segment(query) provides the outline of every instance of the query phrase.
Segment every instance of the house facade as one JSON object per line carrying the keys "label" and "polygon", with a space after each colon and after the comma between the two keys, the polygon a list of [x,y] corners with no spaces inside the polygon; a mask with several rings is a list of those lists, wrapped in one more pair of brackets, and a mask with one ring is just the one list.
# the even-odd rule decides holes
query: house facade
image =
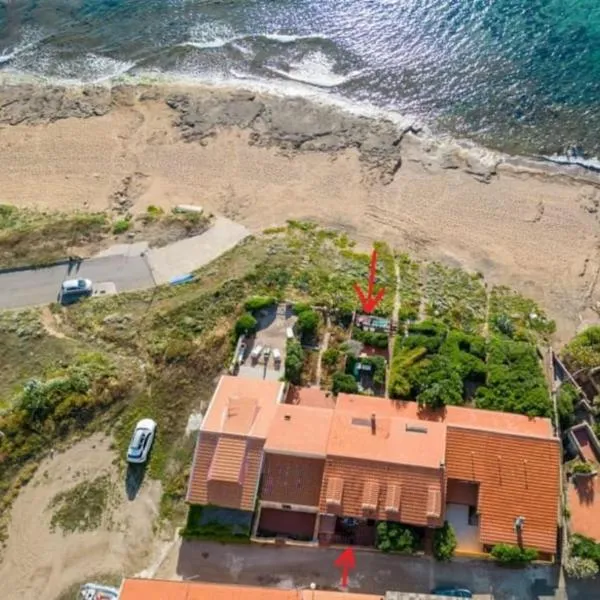
{"label": "house facade", "polygon": [[283,383],[222,377],[200,431],[187,496],[188,504],[217,507],[244,514],[255,538],[286,539],[317,544],[374,545],[378,521],[396,522],[418,528],[427,536],[449,520],[458,537],[458,552],[486,553],[497,543],[519,544],[536,549],[542,558],[552,559],[556,551],[559,508],[559,472],[560,448],[549,419],[532,419],[519,415],[451,406],[440,412],[421,411],[415,402],[400,402],[374,397],[340,394],[334,402],[328,393],[311,388],[286,392]]}

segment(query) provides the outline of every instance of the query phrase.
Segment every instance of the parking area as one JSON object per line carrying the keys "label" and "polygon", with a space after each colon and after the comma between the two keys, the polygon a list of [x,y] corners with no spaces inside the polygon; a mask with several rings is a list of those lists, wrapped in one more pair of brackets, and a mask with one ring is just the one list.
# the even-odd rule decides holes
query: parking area
{"label": "parking area", "polygon": [[283,376],[284,368],[286,343],[289,331],[293,331],[296,318],[293,314],[291,306],[284,304],[263,310],[257,315],[258,327],[256,335],[252,338],[247,338],[243,352],[243,358],[238,371],[239,375],[250,378],[279,380]]}

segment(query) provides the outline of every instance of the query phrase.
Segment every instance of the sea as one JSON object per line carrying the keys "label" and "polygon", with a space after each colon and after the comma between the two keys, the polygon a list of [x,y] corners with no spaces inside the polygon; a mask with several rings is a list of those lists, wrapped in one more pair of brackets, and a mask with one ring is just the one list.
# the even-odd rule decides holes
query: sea
{"label": "sea", "polygon": [[425,123],[433,133],[472,142],[508,153],[600,170],[600,0],[0,0],[0,75],[71,84],[179,80],[256,89],[280,94],[305,95],[318,101],[342,104],[358,112],[395,115]]}

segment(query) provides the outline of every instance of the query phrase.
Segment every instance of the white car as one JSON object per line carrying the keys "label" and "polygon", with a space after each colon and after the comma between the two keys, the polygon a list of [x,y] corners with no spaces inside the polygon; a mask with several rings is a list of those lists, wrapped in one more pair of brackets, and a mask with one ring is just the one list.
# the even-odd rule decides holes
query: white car
{"label": "white car", "polygon": [[137,424],[131,439],[127,454],[127,462],[139,464],[146,462],[155,435],[157,424],[151,419],[142,419]]}
{"label": "white car", "polygon": [[71,304],[79,300],[84,297],[88,297],[92,295],[93,291],[93,285],[91,280],[87,279],[73,279],[71,280],[66,280],[62,282],[58,298],[58,301],[64,304]]}

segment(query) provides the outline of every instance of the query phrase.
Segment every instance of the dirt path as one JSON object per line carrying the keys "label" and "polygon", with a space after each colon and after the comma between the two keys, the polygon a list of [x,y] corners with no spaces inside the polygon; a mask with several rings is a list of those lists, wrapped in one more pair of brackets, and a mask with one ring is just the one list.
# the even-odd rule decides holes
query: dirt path
{"label": "dirt path", "polygon": [[[8,543],[0,566],[1,600],[31,600],[39,598],[53,599],[71,585],[99,573],[131,574],[142,568],[153,549],[153,525],[160,497],[160,484],[146,480],[134,501],[127,500],[123,478],[113,464],[115,454],[110,448],[111,439],[98,433],[67,450],[43,461],[33,479],[21,492],[12,509]],[[103,474],[109,475],[112,483],[111,501],[99,529],[82,533],[63,534],[60,530],[50,532],[51,509],[47,507],[56,494],[70,489],[82,481],[94,479]]]}

